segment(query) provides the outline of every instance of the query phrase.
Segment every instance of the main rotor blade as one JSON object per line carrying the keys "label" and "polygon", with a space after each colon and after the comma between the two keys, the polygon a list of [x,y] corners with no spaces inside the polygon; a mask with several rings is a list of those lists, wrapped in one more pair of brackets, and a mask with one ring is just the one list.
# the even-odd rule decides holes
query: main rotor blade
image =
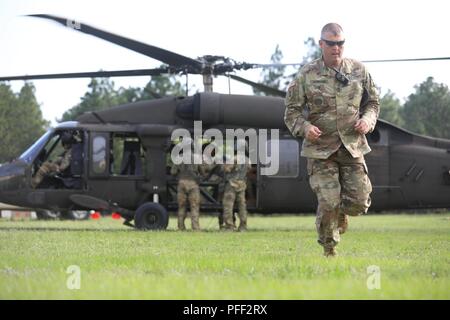
{"label": "main rotor blade", "polygon": [[278,67],[295,66],[301,66],[304,64],[300,63],[272,63],[270,64],[251,64],[253,68],[261,68]]}
{"label": "main rotor blade", "polygon": [[229,75],[231,78],[235,80],[249,85],[269,95],[283,97],[283,99],[286,95],[286,92],[266,85],[265,84],[257,83],[241,77],[234,75]]}
{"label": "main rotor blade", "polygon": [[[251,63],[247,63],[243,63],[237,64],[236,69],[241,69],[246,70],[254,68],[264,68],[275,67],[296,66],[302,66],[304,63],[277,63],[267,64]],[[417,58],[395,59],[390,59],[368,60],[360,61],[365,63],[388,62],[402,62],[425,61],[433,61],[446,60],[450,60],[450,57],[433,57],[429,58]]]}
{"label": "main rotor blade", "polygon": [[190,67],[188,72],[195,73],[199,73],[203,64],[199,61],[164,49],[137,41],[105,31],[93,27],[76,21],[46,14],[33,14],[28,16],[53,20],[67,27],[102,39],[137,52],[165,63],[171,66],[184,69]]}
{"label": "main rotor blade", "polygon": [[[277,67],[296,66],[301,66],[304,64],[300,63],[273,63],[269,64],[251,63],[244,62],[240,63],[236,63],[233,67],[233,69],[240,70],[245,70],[257,68],[264,68]],[[226,70],[224,71],[228,72],[231,70]]]}
{"label": "main rotor blade", "polygon": [[144,69],[128,70],[106,71],[87,72],[73,73],[50,74],[30,75],[16,76],[4,77],[0,77],[0,81],[26,80],[41,79],[53,79],[76,78],[86,78],[109,77],[114,77],[137,76],[158,76],[158,75],[170,73],[170,68],[156,68],[154,69]]}
{"label": "main rotor blade", "polygon": [[383,62],[403,62],[422,61],[433,61],[446,60],[450,60],[450,57],[434,57],[432,58],[419,58],[399,59],[391,59],[371,60],[363,60],[362,62],[366,63]]}

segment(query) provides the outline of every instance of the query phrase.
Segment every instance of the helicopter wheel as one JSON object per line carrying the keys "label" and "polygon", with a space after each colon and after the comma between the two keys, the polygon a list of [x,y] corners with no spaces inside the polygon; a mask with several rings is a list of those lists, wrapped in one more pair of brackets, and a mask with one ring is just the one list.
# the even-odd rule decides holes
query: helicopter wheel
{"label": "helicopter wheel", "polygon": [[167,228],[169,220],[169,216],[167,210],[161,205],[157,203],[148,202],[143,204],[137,209],[134,220],[135,220],[135,225],[137,229],[146,230],[163,230]]}
{"label": "helicopter wheel", "polygon": [[89,211],[81,210],[71,210],[69,211],[63,213],[65,214],[63,214],[66,219],[73,220],[85,220],[89,219],[90,215]]}
{"label": "helicopter wheel", "polygon": [[36,210],[36,215],[39,220],[55,220],[59,219],[80,220],[84,220],[89,219],[90,216],[89,211],[76,210],[68,211],[63,211],[41,210]]}
{"label": "helicopter wheel", "polygon": [[53,220],[60,219],[61,217],[61,213],[60,211],[42,210],[37,210],[36,213],[37,218],[40,220]]}

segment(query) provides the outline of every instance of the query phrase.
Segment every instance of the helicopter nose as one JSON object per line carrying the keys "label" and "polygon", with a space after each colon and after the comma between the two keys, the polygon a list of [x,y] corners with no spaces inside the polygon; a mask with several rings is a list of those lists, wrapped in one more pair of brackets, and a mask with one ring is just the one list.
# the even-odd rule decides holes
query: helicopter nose
{"label": "helicopter nose", "polygon": [[18,190],[24,189],[25,185],[25,170],[26,166],[19,162],[11,162],[13,163],[1,164],[0,167],[0,202],[10,203],[17,195]]}
{"label": "helicopter nose", "polygon": [[5,173],[5,169],[4,171],[5,165],[1,164],[0,165],[0,202],[3,202],[4,200],[4,192],[6,188],[7,184],[6,181],[8,176]]}

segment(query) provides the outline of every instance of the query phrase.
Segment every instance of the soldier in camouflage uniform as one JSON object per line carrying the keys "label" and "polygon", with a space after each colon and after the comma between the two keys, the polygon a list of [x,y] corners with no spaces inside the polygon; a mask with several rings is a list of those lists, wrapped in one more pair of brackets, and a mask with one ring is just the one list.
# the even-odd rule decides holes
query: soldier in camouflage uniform
{"label": "soldier in camouflage uniform", "polygon": [[[206,188],[213,197],[216,196],[217,202],[221,203],[223,198],[224,190],[223,171],[222,164],[215,164],[217,163],[208,164],[204,161],[200,166],[204,173],[203,181],[205,182],[214,184],[216,186],[209,186]],[[219,222],[219,226],[222,227],[223,225],[223,216],[220,212],[218,216]]]}
{"label": "soldier in camouflage uniform", "polygon": [[71,163],[71,155],[72,157],[71,149],[72,145],[75,141],[74,137],[68,132],[64,132],[61,136],[61,141],[64,151],[55,161],[47,161],[42,164],[35,175],[32,179],[31,184],[32,188],[36,188],[42,181],[45,177],[57,173],[61,173],[69,167]]}
{"label": "soldier in camouflage uniform", "polygon": [[172,166],[171,171],[171,175],[178,175],[177,199],[178,203],[178,230],[186,230],[185,223],[187,202],[189,202],[190,207],[192,230],[196,231],[200,230],[199,220],[200,200],[200,191],[198,182],[199,182],[200,169],[198,165],[194,164],[188,164],[181,163],[181,164]]}
{"label": "soldier in camouflage uniform", "polygon": [[247,172],[249,168],[249,164],[238,164],[236,160],[234,164],[223,164],[223,170],[225,174],[225,188],[223,198],[223,218],[224,226],[220,229],[232,230],[236,229],[233,218],[233,209],[235,201],[237,202],[240,223],[239,224],[238,231],[247,231],[247,212],[245,192],[247,187],[246,183]]}
{"label": "soldier in camouflage uniform", "polygon": [[318,241],[324,248],[324,256],[336,256],[335,246],[340,242],[340,234],[345,232],[348,224],[347,215],[357,216],[367,212],[371,202],[370,195],[372,188],[367,172],[364,156],[371,150],[364,135],[374,129],[379,113],[379,101],[377,89],[369,73],[363,64],[355,60],[342,57],[344,41],[343,30],[338,24],[330,23],[323,27],[319,43],[322,50],[322,57],[304,66],[289,86],[286,98],[285,122],[287,127],[295,137],[304,138],[301,155],[307,157],[307,166],[311,187],[316,194],[318,202],[316,225],[318,233]]}

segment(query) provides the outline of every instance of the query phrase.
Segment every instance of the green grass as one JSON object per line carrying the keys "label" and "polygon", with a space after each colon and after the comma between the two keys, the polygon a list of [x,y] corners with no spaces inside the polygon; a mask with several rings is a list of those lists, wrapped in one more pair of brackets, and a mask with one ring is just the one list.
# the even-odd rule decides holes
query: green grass
{"label": "green grass", "polygon": [[[168,232],[145,232],[133,230],[108,217],[95,221],[22,221],[0,220],[0,299],[450,299],[450,213],[418,215],[370,215],[350,219],[350,227],[338,247],[339,258],[327,259],[322,256],[322,249],[317,243],[313,216],[250,216],[248,233],[226,233],[217,231],[217,218],[209,216],[202,217],[200,222],[205,231],[197,233],[175,231],[175,219],[171,218]],[[70,274],[65,272],[70,265],[78,265],[81,271],[81,289],[68,290],[66,283]],[[366,268],[372,265],[379,266],[381,273],[380,289],[369,290],[366,283],[369,275]]]}

